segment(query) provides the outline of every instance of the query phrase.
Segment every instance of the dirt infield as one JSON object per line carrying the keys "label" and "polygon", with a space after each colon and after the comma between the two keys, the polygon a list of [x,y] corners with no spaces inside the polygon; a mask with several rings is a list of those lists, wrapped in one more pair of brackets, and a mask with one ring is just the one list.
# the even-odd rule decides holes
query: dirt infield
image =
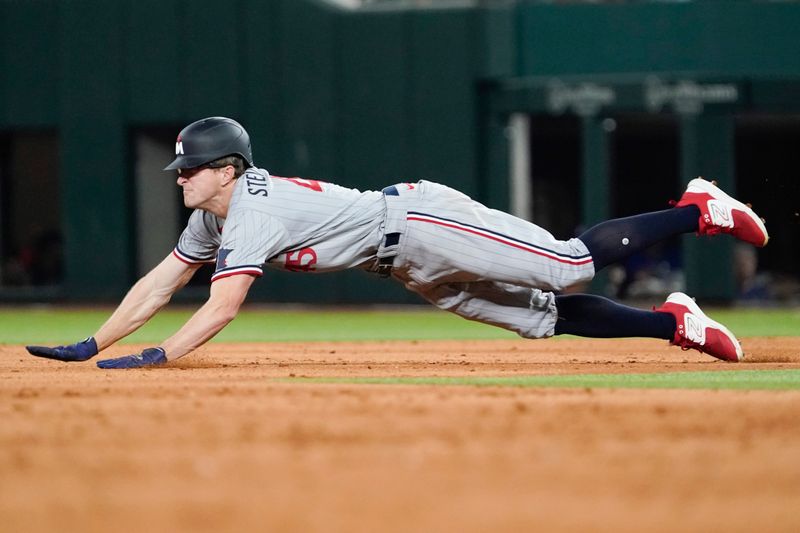
{"label": "dirt infield", "polygon": [[[64,364],[28,357],[21,347],[0,345],[0,531],[586,531],[799,531],[800,523],[800,392],[641,390],[345,385],[292,382],[294,376],[437,376],[643,372],[777,368],[800,368],[800,338],[744,339],[749,362],[731,365],[654,341],[586,341],[582,340],[270,344],[211,345],[168,368],[132,371],[99,371],[92,363]],[[109,355],[129,353],[132,347],[111,349]]]}

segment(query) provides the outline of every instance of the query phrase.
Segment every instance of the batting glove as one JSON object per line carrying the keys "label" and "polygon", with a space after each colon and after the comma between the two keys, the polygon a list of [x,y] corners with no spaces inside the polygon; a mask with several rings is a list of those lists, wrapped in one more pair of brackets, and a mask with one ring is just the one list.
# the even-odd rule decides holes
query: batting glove
{"label": "batting glove", "polygon": [[68,362],[85,361],[98,354],[97,344],[92,336],[86,339],[77,343],[65,346],[58,346],[53,348],[41,346],[26,346],[27,350],[31,355]]}
{"label": "batting glove", "polygon": [[141,354],[134,354],[112,359],[101,360],[96,363],[98,367],[104,369],[126,369],[165,364],[167,360],[164,349],[160,347],[144,349]]}

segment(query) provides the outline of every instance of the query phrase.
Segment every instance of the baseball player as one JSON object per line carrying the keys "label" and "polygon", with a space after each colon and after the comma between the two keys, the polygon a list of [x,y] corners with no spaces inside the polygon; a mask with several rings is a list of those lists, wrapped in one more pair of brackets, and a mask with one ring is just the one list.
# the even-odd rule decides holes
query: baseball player
{"label": "baseball player", "polygon": [[300,272],[324,272],[356,268],[395,279],[433,304],[465,318],[505,328],[529,339],[565,334],[593,337],[650,337],[670,340],[671,344],[700,351],[729,362],[743,359],[742,346],[728,329],[706,316],[690,297],[682,293],[670,294],[663,305],[651,311],[628,307],[599,296],[583,294],[558,295],[559,291],[575,283],[590,281],[598,270],[673,235],[692,232],[702,235],[725,233],[761,248],[769,239],[764,223],[750,208],[727,195],[712,183],[699,178],[691,180],[680,200],[671,209],[603,222],[577,237],[562,242],[537,225],[482,205],[454,189],[428,181],[394,184],[380,191],[363,192],[315,180],[276,176],[254,166],[249,137],[242,125],[225,117],[211,117],[192,123],[181,131],[176,141],[176,158],[164,170],[176,170],[185,205],[194,210],[172,253],[133,286],[113,314],[92,337],[72,345],[53,347],[27,346],[32,355],[65,361],[85,361],[137,329],[155,315],[204,263],[216,262],[208,300],[172,337],[137,354],[98,361],[97,367],[108,369],[158,365],[183,357],[209,340],[234,319],[254,280],[262,275],[265,266]]}

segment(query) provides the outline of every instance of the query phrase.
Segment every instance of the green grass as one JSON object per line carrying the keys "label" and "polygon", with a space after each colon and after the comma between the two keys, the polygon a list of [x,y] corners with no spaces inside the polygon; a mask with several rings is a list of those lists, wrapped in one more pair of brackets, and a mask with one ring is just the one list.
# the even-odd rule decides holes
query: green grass
{"label": "green grass", "polygon": [[723,324],[740,337],[765,336],[800,336],[800,309],[769,309],[750,308],[746,309],[735,309],[703,310],[715,320]]}
{"label": "green grass", "polygon": [[[462,319],[454,315],[434,309],[400,309],[396,310],[364,311],[332,310],[245,310],[213,340],[221,342],[365,341],[378,340],[448,339],[489,339],[516,338],[514,333]],[[0,309],[0,343],[54,343],[73,342],[94,333],[110,314],[112,309],[99,311],[45,309],[7,309]],[[141,329],[127,338],[125,342],[135,343],[160,342],[176,331],[192,315],[190,310],[166,310],[160,313]]]}
{"label": "green grass", "polygon": [[[215,340],[222,342],[267,342],[440,339],[488,339],[517,338],[514,334],[500,329],[468,321],[436,309],[400,308],[396,310],[305,310],[276,308],[265,310],[245,310]],[[800,390],[800,370],[739,370],[740,364],[735,370],[649,374],[603,374],[585,375],[481,377],[291,378],[291,381],[327,383],[525,387],[706,389]],[[113,309],[90,310],[32,307],[9,307],[0,309],[0,344],[48,344],[73,342],[91,334],[107,319]],[[727,325],[740,336],[779,336],[800,335],[800,310],[774,309],[746,309],[742,310],[712,310],[711,315]],[[191,316],[192,310],[165,310],[124,342],[158,343],[178,329]]]}
{"label": "green grass", "polygon": [[565,388],[630,388],[661,389],[718,389],[741,390],[800,390],[800,369],[788,369],[784,370],[745,370],[632,374],[537,375],[531,376],[482,377],[409,377],[295,378],[285,378],[280,381],[318,383],[402,385],[505,387],[538,388],[542,387]]}
{"label": "green grass", "polygon": [[[451,314],[431,308],[399,308],[395,310],[300,310],[288,309],[245,310],[214,339],[219,342],[322,341],[441,339],[503,339],[516,338],[515,334],[496,328],[468,321]],[[62,309],[55,307],[9,307],[0,309],[0,343],[10,344],[31,343],[41,344],[73,342],[94,333],[110,314],[113,309],[92,310]],[[800,310],[794,309],[711,310],[710,315],[724,323],[739,336],[779,336],[800,335]],[[133,343],[157,343],[170,336],[191,316],[192,310],[164,310],[140,330],[124,340]]]}

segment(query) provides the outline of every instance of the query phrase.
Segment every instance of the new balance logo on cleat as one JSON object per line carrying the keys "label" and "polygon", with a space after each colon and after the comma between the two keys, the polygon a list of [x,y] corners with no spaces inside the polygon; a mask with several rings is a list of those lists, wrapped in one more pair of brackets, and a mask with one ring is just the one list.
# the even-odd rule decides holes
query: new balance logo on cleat
{"label": "new balance logo on cleat", "polygon": [[705,315],[692,298],[683,293],[676,292],[669,295],[665,303],[654,311],[659,312],[670,313],[675,317],[676,323],[675,337],[669,343],[679,346],[685,350],[694,349],[722,360],[734,362],[739,361],[744,357],[741,345],[733,334],[724,326]]}
{"label": "new balance logo on cleat", "polygon": [[697,234],[702,235],[712,235],[720,233],[727,233],[745,242],[761,247],[767,244],[769,237],[763,221],[750,207],[729,196],[721,190],[713,183],[700,178],[696,178],[690,181],[685,192],[674,207],[682,207],[694,205],[700,209],[701,214]]}
{"label": "new balance logo on cleat", "polygon": [[730,207],[716,200],[711,200],[707,202],[710,221],[713,225],[726,228],[734,228],[734,221]]}
{"label": "new balance logo on cleat", "polygon": [[679,327],[685,326],[683,333],[683,336],[693,342],[701,345],[705,345],[706,341],[705,328],[704,324],[694,315],[690,313],[686,313],[684,316],[684,324],[679,325]]}

